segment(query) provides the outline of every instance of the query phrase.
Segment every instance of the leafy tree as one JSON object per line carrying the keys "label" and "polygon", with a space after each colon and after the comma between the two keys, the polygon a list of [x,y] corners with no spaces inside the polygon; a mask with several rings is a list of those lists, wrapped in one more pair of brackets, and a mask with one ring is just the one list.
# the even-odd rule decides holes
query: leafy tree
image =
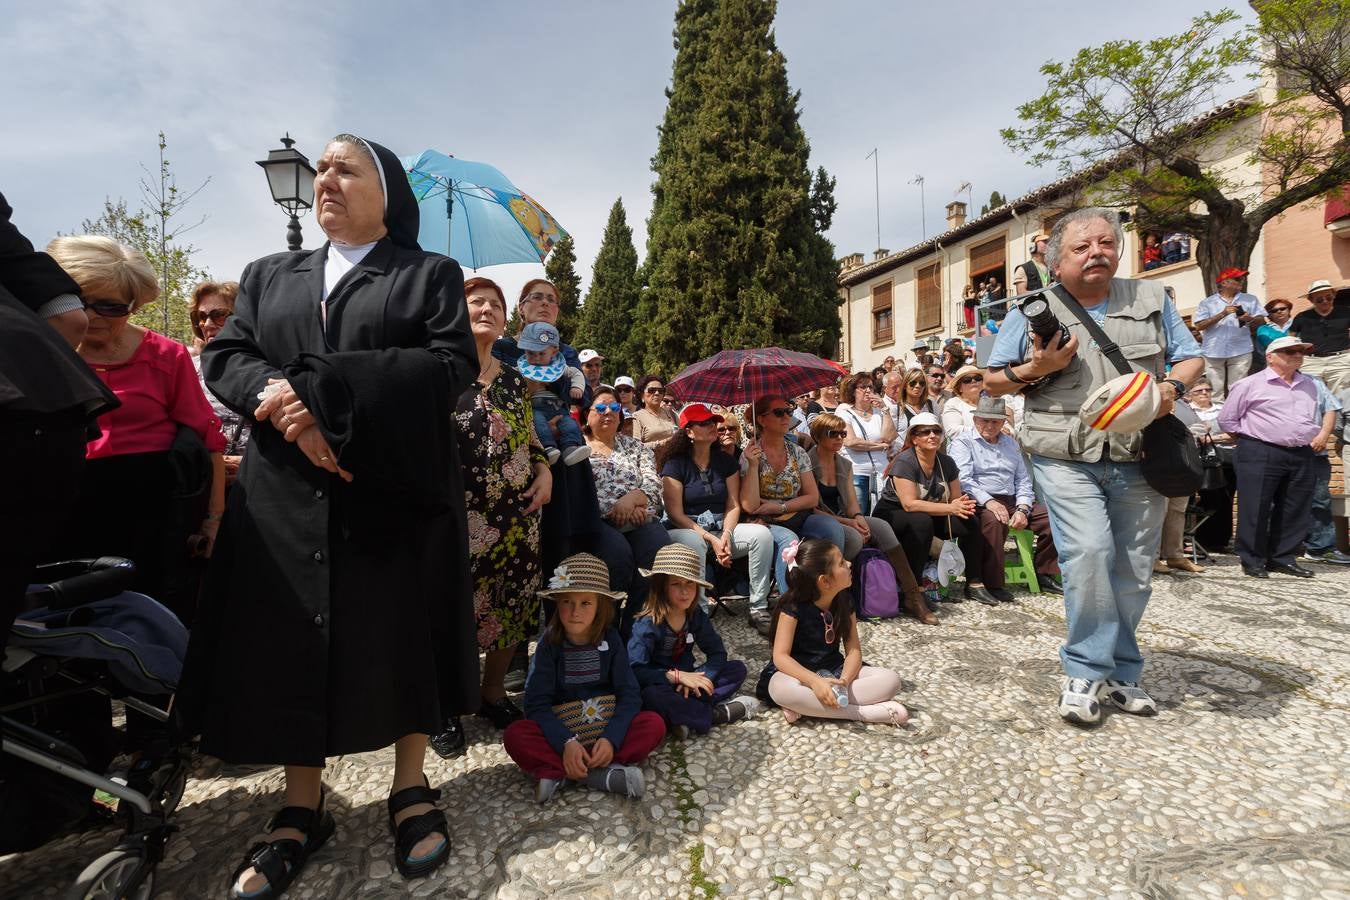
{"label": "leafy tree", "polygon": [[[1039,70],[1048,79],[1045,94],[1018,107],[1019,124],[1001,131],[1008,146],[1031,155],[1032,165],[1056,162],[1066,173],[1100,165],[1105,175],[1091,195],[1096,202],[1135,208],[1137,227],[1185,231],[1199,238],[1196,257],[1208,285],[1223,267],[1246,267],[1264,224],[1287,209],[1337,189],[1350,178],[1350,41],[1350,0],[1256,0],[1257,25],[1244,27],[1231,9],[1198,15],[1185,32],[1148,41],[1114,41],[1081,50],[1070,62],[1048,62]],[[1260,135],[1247,160],[1264,173],[1264,182],[1243,183],[1213,164],[1234,150],[1234,121],[1256,116]],[[1214,110],[1219,91],[1263,65],[1280,77],[1274,98],[1247,96],[1225,108]]]}
{"label": "leafy tree", "polygon": [[143,253],[157,273],[160,287],[159,299],[132,315],[132,322],[189,345],[193,339],[187,307],[193,288],[209,274],[192,264],[192,257],[197,248],[180,240],[180,236],[200,224],[204,219],[185,225],[178,221],[185,207],[208,182],[190,191],[180,190],[165,153],[167,145],[164,133],[159,132],[159,171],[139,181],[142,199],[150,208],[132,212],[124,199],[105,198],[104,211],[95,219],[82,221],[82,233],[105,235]]}
{"label": "leafy tree", "polygon": [[573,238],[569,234],[554,246],[545,263],[545,276],[555,287],[558,295],[559,307],[557,326],[564,342],[572,343],[580,320],[580,279],[575,270],[576,258]]}
{"label": "leafy tree", "polygon": [[581,312],[581,321],[576,337],[577,346],[597,348],[605,357],[604,368],[609,381],[621,374],[639,376],[639,369],[630,351],[629,335],[634,329],[638,304],[637,255],[634,247],[631,227],[627,224],[625,208],[620,197],[612,206],[605,232],[593,266],[591,282]]}
{"label": "leafy tree", "polygon": [[982,217],[991,211],[1007,204],[1008,200],[999,191],[993,191],[990,196],[989,201],[983,205],[980,214]]}
{"label": "leafy tree", "polygon": [[645,270],[647,282],[639,300],[633,351],[645,370],[672,375],[685,365],[722,349],[776,344],[826,356],[834,354],[841,330],[833,246],[821,235],[834,211],[833,182],[822,170],[813,178],[808,165],[809,145],[799,122],[798,94],[789,88],[784,57],[777,47],[772,29],[776,8],[774,0],[682,0],[675,15],[676,60],[653,167],[656,175]]}

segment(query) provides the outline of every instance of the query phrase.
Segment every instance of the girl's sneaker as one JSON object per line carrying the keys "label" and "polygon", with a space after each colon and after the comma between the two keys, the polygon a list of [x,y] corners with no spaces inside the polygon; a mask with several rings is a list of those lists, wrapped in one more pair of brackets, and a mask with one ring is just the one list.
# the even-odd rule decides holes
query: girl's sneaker
{"label": "girl's sneaker", "polygon": [[759,701],[755,698],[744,695],[738,695],[730,700],[716,705],[712,713],[712,725],[725,725],[743,719],[753,719],[759,708]]}
{"label": "girl's sneaker", "polygon": [[640,767],[614,764],[602,769],[594,769],[587,774],[586,783],[591,788],[635,798],[642,797],[644,792],[644,779]]}
{"label": "girl's sneaker", "polygon": [[565,779],[558,779],[540,778],[536,784],[535,797],[536,802],[542,805],[548,803],[561,789],[565,783]]}

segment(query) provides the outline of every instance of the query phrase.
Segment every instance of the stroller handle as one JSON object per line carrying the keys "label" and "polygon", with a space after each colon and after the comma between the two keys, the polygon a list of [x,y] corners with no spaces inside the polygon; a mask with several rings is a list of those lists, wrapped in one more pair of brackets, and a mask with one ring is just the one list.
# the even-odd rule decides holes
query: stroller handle
{"label": "stroller handle", "polygon": [[121,557],[106,556],[93,559],[72,560],[38,566],[37,576],[51,581],[27,592],[26,605],[30,608],[44,606],[50,609],[70,609],[120,593],[131,585],[136,575],[136,567],[132,561]]}

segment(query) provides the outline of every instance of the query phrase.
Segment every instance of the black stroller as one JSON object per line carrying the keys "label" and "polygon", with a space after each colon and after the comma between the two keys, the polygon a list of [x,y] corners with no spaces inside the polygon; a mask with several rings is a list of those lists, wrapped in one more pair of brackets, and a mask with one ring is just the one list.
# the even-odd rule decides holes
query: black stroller
{"label": "black stroller", "polygon": [[[177,684],[187,643],[187,631],[171,612],[144,595],[123,591],[135,573],[132,563],[123,559],[109,557],[43,566],[37,576],[48,582],[33,588],[0,653],[0,854],[31,850],[88,819],[96,791],[115,799],[124,834],[113,849],[91,862],[76,879],[68,898],[146,898],[153,893],[155,869],[175,828],[169,821],[183,795],[191,753],[189,748],[169,742],[167,701]],[[104,774],[118,751],[119,732],[113,727],[111,700],[119,700],[126,711],[128,733],[135,731],[142,742],[140,760],[120,778]]]}

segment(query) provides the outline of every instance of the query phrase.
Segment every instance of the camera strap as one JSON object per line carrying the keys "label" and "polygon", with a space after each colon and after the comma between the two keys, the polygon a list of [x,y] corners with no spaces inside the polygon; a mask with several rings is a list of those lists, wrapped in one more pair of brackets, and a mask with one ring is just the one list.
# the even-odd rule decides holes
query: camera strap
{"label": "camera strap", "polygon": [[1073,296],[1060,284],[1055,284],[1050,290],[1070,309],[1086,329],[1101,351],[1122,375],[1131,375],[1135,371],[1126,360],[1120,350],[1119,345],[1110,339],[1101,327]]}

